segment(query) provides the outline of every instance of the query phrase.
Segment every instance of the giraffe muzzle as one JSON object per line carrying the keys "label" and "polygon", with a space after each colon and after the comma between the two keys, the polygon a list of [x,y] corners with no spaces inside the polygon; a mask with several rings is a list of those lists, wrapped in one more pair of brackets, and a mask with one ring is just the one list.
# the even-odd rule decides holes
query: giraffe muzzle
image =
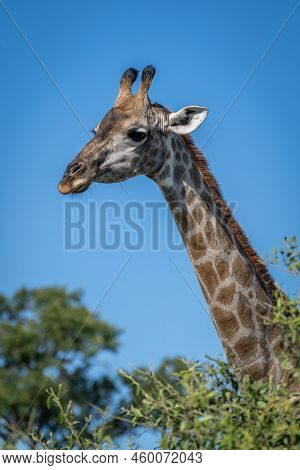
{"label": "giraffe muzzle", "polygon": [[72,163],[68,166],[64,175],[61,181],[58,186],[59,192],[64,195],[74,193],[81,193],[88,189],[91,183],[90,179],[87,176],[87,167],[85,163],[81,160],[77,160]]}

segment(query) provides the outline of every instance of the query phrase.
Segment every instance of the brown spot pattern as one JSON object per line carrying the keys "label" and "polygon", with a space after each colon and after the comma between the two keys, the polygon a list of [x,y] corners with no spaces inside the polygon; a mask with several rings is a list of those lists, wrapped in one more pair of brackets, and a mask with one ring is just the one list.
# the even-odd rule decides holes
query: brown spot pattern
{"label": "brown spot pattern", "polygon": [[220,279],[220,280],[224,280],[229,277],[230,273],[230,270],[228,262],[220,257],[221,256],[217,256],[215,262],[215,267],[217,272]]}
{"label": "brown spot pattern", "polygon": [[235,277],[237,281],[241,286],[245,287],[249,286],[253,278],[253,274],[251,269],[249,265],[239,256],[233,261],[233,272]]}
{"label": "brown spot pattern", "polygon": [[220,245],[225,254],[230,254],[233,248],[233,244],[232,241],[229,236],[228,232],[225,229],[224,231],[224,227],[221,223],[217,223],[217,225],[216,230],[218,239],[220,243]]}
{"label": "brown spot pattern", "polygon": [[237,308],[238,314],[243,326],[246,328],[250,328],[254,326],[252,315],[252,309],[250,304],[246,297],[242,294],[240,292],[239,297],[238,304]]}
{"label": "brown spot pattern", "polygon": [[235,343],[234,348],[237,354],[241,360],[245,360],[251,358],[252,355],[254,359],[257,352],[259,346],[256,338],[250,335],[248,336],[244,336],[242,337]]}
{"label": "brown spot pattern", "polygon": [[225,305],[231,304],[233,300],[235,292],[235,288],[234,284],[232,284],[228,286],[222,288],[218,294],[217,298],[218,299],[216,300]]}
{"label": "brown spot pattern", "polygon": [[199,276],[201,277],[202,281],[205,285],[211,296],[213,294],[215,290],[215,286],[216,286],[218,282],[218,278],[215,270],[211,262],[205,262],[199,269]]}
{"label": "brown spot pattern", "polygon": [[212,248],[216,248],[217,246],[217,244],[216,233],[212,224],[209,220],[208,220],[204,229],[205,236],[208,243]]}
{"label": "brown spot pattern", "polygon": [[225,311],[218,307],[214,307],[212,310],[216,324],[221,336],[225,338],[225,339],[229,339],[231,336],[236,334],[239,328],[239,325],[234,315],[228,315],[228,312]]}
{"label": "brown spot pattern", "polygon": [[245,368],[245,373],[249,374],[253,379],[258,380],[262,379],[264,376],[264,369],[261,364],[260,362],[256,362]]}
{"label": "brown spot pattern", "polygon": [[198,256],[202,256],[206,255],[207,247],[203,236],[200,231],[199,233],[195,234],[192,235],[189,240],[189,246],[191,251],[197,253],[193,253],[193,255]]}

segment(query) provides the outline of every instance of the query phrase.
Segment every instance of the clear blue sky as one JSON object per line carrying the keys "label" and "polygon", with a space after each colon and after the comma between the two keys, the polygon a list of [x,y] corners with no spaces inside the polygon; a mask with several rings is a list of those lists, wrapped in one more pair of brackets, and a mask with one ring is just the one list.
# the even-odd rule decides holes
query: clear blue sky
{"label": "clear blue sky", "polygon": [[[186,105],[207,106],[210,111],[208,118],[194,136],[197,144],[201,147],[295,5],[296,0],[276,1],[150,1],[32,1],[5,0],[5,4],[63,91],[87,128],[91,129],[112,105],[116,96],[120,77],[125,68],[132,66],[140,69],[151,62],[158,68],[151,90],[151,98],[175,110]],[[63,251],[63,198],[57,193],[57,184],[67,164],[87,141],[88,137],[7,15],[0,6],[1,86],[0,90],[1,148],[1,213],[2,217],[1,244],[1,290],[8,295],[21,286],[35,287],[55,284],[83,288],[88,306],[94,308],[128,257],[128,251],[122,249],[117,252],[91,251],[67,252]],[[285,235],[296,234],[299,228],[299,155],[300,7],[287,24],[205,148],[205,153],[227,200],[238,201],[237,217],[262,257]],[[101,305],[102,318],[124,329],[119,355],[109,359],[112,367],[156,366],[164,357],[178,355],[200,360],[205,354],[216,355],[222,350],[209,318],[170,260],[167,247],[153,254],[148,243],[143,250],[135,254]],[[119,184],[105,185],[96,184],[79,199],[83,202],[113,200],[123,203],[132,200],[162,200],[159,189],[144,176],[127,181],[128,196]],[[203,300],[196,278],[186,253],[180,252],[172,255],[188,281]],[[285,289],[294,289],[279,272],[273,272],[276,279],[284,282]],[[150,230],[150,220],[144,226]]]}

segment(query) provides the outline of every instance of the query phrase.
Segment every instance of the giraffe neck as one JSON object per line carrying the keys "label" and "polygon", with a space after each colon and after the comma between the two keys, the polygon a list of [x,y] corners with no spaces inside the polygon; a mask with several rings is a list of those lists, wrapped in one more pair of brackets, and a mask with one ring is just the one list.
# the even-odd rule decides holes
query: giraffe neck
{"label": "giraffe neck", "polygon": [[275,351],[281,336],[278,328],[266,324],[264,319],[271,314],[272,293],[249,255],[250,245],[247,250],[242,246],[228,217],[224,212],[208,179],[207,174],[213,178],[208,169],[205,177],[199,169],[196,158],[205,160],[199,152],[196,157],[186,138],[173,134],[166,136],[164,164],[153,178],[159,186],[165,197],[182,236],[199,281],[214,323],[230,362],[243,373],[249,373],[254,379],[261,379],[271,374],[276,382],[281,376],[279,363]]}

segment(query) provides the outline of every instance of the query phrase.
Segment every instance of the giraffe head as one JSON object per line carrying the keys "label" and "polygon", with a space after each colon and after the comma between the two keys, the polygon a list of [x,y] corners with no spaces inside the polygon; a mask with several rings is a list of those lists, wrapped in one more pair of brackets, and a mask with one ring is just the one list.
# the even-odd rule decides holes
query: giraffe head
{"label": "giraffe head", "polygon": [[132,95],[131,88],[138,75],[138,71],[133,68],[126,70],[121,79],[119,93],[114,106],[99,123],[94,130],[94,137],[90,141],[67,167],[59,185],[59,191],[63,194],[84,192],[92,182],[102,182],[106,183],[122,181],[134,176],[142,174],[151,176],[163,165],[166,154],[165,149],[165,138],[170,133],[184,134],[192,132],[201,124],[206,117],[208,112],[206,108],[195,106],[188,106],[174,113],[170,113],[164,108],[156,104],[151,103],[148,96],[148,91],[155,73],[154,67],[148,66],[143,70],[140,88],[136,95]]}

